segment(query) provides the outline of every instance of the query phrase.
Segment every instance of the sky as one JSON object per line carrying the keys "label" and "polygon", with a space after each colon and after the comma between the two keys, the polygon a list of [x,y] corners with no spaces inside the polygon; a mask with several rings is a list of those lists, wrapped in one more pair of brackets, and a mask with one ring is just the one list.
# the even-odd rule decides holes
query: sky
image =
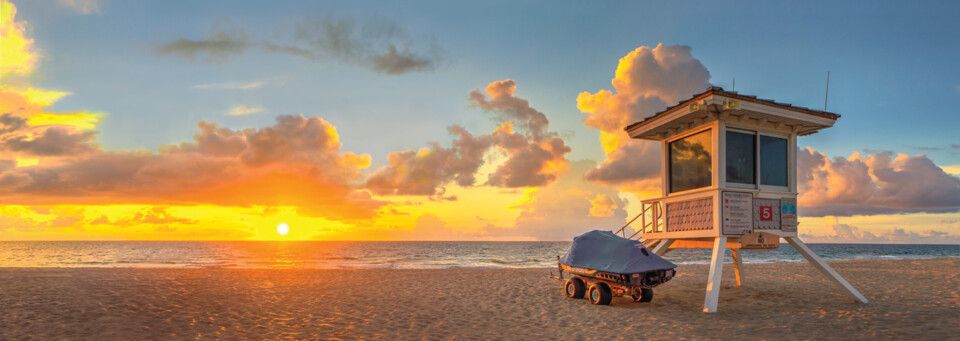
{"label": "sky", "polygon": [[[621,129],[713,86],[819,110],[824,109],[829,71],[828,111],[843,115],[834,127],[798,140],[799,233],[807,242],[960,243],[960,120],[956,103],[960,98],[960,23],[951,17],[960,7],[956,2],[681,2],[496,2],[208,1],[2,0],[0,77],[0,240],[566,240],[590,229],[617,229],[640,210],[640,200],[660,196],[659,144],[629,139]],[[290,227],[287,235],[276,233],[280,222]]]}

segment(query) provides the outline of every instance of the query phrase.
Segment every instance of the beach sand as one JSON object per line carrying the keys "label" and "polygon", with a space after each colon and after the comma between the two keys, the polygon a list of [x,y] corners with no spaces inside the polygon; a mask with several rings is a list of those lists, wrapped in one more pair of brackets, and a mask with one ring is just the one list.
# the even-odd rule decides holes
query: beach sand
{"label": "beach sand", "polygon": [[680,266],[677,278],[656,289],[652,303],[634,303],[627,298],[615,298],[611,306],[594,306],[584,299],[568,299],[562,294],[560,282],[547,278],[551,269],[478,269],[416,270],[368,269],[346,270],[214,269],[156,269],[0,268],[0,339],[111,339],[312,338],[439,339],[835,339],[955,339],[960,337],[960,259],[856,261],[830,263],[872,302],[861,305],[807,263],[769,264],[745,264],[743,287],[735,287],[732,265],[725,265],[718,314],[701,313],[707,274],[707,266]]}

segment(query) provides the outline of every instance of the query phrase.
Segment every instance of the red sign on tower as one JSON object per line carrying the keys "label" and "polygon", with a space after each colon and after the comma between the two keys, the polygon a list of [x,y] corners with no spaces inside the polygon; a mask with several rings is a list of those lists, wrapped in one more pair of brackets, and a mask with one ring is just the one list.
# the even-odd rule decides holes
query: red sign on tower
{"label": "red sign on tower", "polygon": [[773,219],[773,207],[771,206],[760,206],[760,220],[763,221],[772,221]]}

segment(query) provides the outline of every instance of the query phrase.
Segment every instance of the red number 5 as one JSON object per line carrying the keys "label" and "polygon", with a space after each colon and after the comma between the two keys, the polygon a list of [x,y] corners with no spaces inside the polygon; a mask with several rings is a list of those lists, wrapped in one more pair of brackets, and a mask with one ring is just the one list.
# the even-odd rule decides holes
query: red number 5
{"label": "red number 5", "polygon": [[771,221],[773,217],[772,212],[772,206],[761,206],[760,209],[760,219],[763,221]]}

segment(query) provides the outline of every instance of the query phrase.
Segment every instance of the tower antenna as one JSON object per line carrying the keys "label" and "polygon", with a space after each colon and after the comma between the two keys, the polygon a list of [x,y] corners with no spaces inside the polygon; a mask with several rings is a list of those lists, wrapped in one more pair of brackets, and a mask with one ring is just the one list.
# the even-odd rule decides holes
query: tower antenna
{"label": "tower antenna", "polygon": [[735,91],[735,78],[733,78],[733,82],[732,89],[731,91]]}
{"label": "tower antenna", "polygon": [[829,72],[828,70],[827,74],[826,89],[825,94],[824,111],[828,110],[827,109],[828,98],[829,90],[830,70]]}

